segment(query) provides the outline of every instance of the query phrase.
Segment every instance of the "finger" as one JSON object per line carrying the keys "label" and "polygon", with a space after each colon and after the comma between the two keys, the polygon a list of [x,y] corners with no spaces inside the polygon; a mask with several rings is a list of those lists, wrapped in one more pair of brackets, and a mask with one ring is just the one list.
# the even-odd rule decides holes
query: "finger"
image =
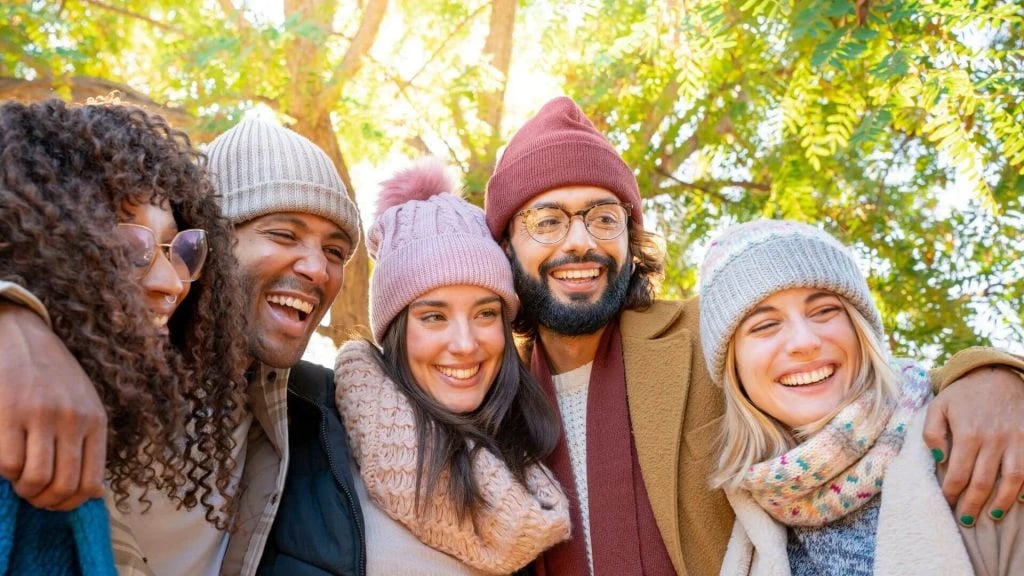
{"label": "finger", "polygon": [[1024,489],[1024,466],[1018,458],[1004,457],[995,495],[985,512],[996,521],[1003,518],[1018,500]]}
{"label": "finger", "polygon": [[87,436],[83,449],[81,491],[89,498],[102,497],[104,492],[105,466],[107,444],[106,435],[107,430],[104,422],[100,428]]}
{"label": "finger", "polygon": [[85,501],[79,490],[81,472],[83,440],[74,441],[74,437],[68,437],[60,436],[57,440],[53,479],[43,492],[38,495],[35,500],[42,507],[53,510],[64,511],[72,510]]}
{"label": "finger", "polygon": [[[993,493],[1000,468],[1002,449],[983,449],[978,454],[966,489],[960,494],[957,506],[957,518],[963,526],[973,526]],[[954,452],[958,451],[954,447]]]}
{"label": "finger", "polygon": [[0,428],[0,476],[12,483],[16,483],[22,474],[25,463],[25,450],[26,436],[25,432],[20,426],[3,424]]}
{"label": "finger", "polygon": [[45,507],[36,500],[37,496],[43,492],[53,479],[54,469],[55,439],[50,429],[36,429],[27,431],[25,446],[25,463],[22,473],[14,485],[15,493],[32,505],[40,508]]}
{"label": "finger", "polygon": [[976,432],[965,432],[957,436],[956,441],[949,454],[947,461],[947,472],[943,482],[942,489],[945,496],[950,505],[956,504],[961,498],[962,493],[972,481],[972,476],[980,448],[980,441]]}
{"label": "finger", "polygon": [[944,462],[949,454],[948,421],[944,408],[945,404],[940,397],[932,402],[928,407],[925,420],[923,435],[926,444],[937,462]]}

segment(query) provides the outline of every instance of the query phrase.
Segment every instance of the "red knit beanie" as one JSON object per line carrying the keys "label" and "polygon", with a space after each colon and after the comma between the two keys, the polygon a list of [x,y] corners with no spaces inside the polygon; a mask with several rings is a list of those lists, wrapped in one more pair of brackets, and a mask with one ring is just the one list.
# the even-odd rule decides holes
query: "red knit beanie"
{"label": "red knit beanie", "polygon": [[496,240],[502,237],[510,219],[534,196],[559,187],[578,185],[588,185],[607,189],[623,201],[632,204],[631,217],[642,226],[641,200],[635,175],[604,136],[600,134],[574,101],[562,95],[550,101],[512,137],[488,183],[484,201],[487,226]]}

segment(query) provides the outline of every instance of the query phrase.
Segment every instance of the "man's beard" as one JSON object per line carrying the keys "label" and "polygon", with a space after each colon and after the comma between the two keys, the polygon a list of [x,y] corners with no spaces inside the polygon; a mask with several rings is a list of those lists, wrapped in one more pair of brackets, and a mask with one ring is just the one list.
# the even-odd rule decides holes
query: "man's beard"
{"label": "man's beard", "polygon": [[[516,291],[522,304],[520,314],[525,316],[529,324],[542,326],[559,334],[570,336],[578,336],[592,334],[600,330],[622,311],[626,302],[630,279],[630,274],[622,274],[622,270],[612,258],[589,253],[581,257],[568,256],[540,265],[540,279],[535,279],[526,272],[512,249],[510,257]],[[606,268],[607,286],[596,302],[584,302],[585,296],[570,297],[570,303],[559,302],[548,287],[550,269],[563,265],[584,262],[596,263]]]}

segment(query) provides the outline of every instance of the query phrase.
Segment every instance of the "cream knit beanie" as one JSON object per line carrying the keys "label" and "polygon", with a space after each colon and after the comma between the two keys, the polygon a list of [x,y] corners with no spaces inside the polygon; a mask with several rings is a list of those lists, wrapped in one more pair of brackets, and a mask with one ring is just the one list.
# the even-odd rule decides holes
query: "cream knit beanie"
{"label": "cream knit beanie", "polygon": [[782,220],[759,220],[733,226],[724,231],[710,246],[700,271],[700,323],[701,343],[709,372],[716,383],[722,382],[728,343],[748,313],[765,298],[779,291],[791,288],[817,288],[833,292],[847,299],[869,322],[880,342],[885,342],[881,318],[866,281],[851,253],[837,240],[821,230],[798,222]]}
{"label": "cream knit beanie", "polygon": [[330,159],[323,150],[301,135],[265,120],[246,119],[216,138],[207,150],[223,214],[236,225],[258,217],[277,212],[301,212],[323,217],[337,224],[349,238],[354,249],[360,238],[359,215]]}

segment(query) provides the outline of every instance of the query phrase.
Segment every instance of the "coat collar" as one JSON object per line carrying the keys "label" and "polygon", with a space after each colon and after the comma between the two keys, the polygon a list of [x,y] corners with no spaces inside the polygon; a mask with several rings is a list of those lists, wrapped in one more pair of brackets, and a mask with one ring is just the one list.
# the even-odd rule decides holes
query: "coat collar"
{"label": "coat collar", "polygon": [[657,301],[643,312],[626,311],[620,316],[630,417],[638,456],[652,509],[668,553],[678,573],[685,574],[679,523],[679,464],[683,421],[690,382],[693,334],[688,329],[674,329],[684,311],[683,302]]}

